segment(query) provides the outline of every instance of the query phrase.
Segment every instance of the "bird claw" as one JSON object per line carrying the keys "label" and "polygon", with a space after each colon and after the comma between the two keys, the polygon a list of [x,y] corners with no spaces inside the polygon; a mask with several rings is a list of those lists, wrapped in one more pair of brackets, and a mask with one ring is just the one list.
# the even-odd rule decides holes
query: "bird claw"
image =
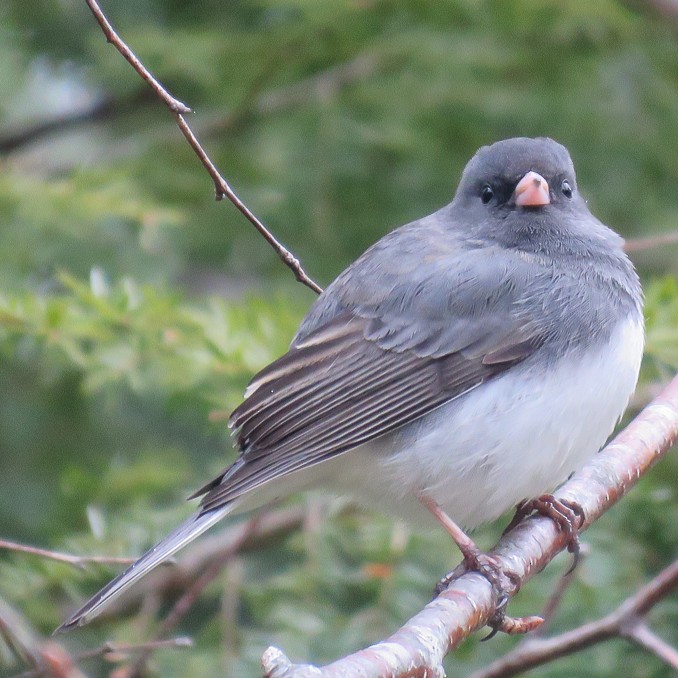
{"label": "bird claw", "polygon": [[517,622],[511,626],[506,620],[505,610],[510,597],[508,591],[516,591],[520,585],[520,579],[516,574],[502,568],[501,563],[498,559],[481,551],[475,543],[440,507],[437,503],[425,495],[421,495],[419,499],[431,512],[451,536],[464,556],[462,563],[438,582],[434,592],[436,598],[447,588],[451,582],[467,572],[477,572],[487,579],[492,588],[496,602],[493,618],[493,632],[490,637],[503,628],[517,627]]}
{"label": "bird claw", "polygon": [[511,530],[525,518],[533,513],[537,513],[552,519],[561,531],[567,535],[567,549],[573,556],[572,564],[565,574],[570,574],[578,565],[580,558],[580,543],[578,533],[585,521],[585,515],[583,509],[578,503],[564,499],[558,499],[549,494],[544,494],[532,500],[523,502],[518,505],[515,515],[505,530],[504,534]]}
{"label": "bird claw", "polygon": [[494,613],[487,624],[491,629],[490,633],[482,639],[483,642],[491,639],[500,632],[512,635],[529,633],[539,627],[544,621],[540,616],[516,617],[510,617],[506,612],[510,597],[506,590],[508,579],[513,587],[518,587],[520,583],[519,578],[516,574],[500,567],[498,560],[489,555],[479,551],[471,557],[466,559],[454,570],[441,579],[436,588],[435,593],[436,597],[445,590],[453,580],[467,572],[478,572],[490,582],[497,602]]}
{"label": "bird claw", "polygon": [[464,553],[464,559],[455,569],[440,579],[435,589],[435,597],[443,592],[451,582],[468,572],[477,572],[486,578],[492,586],[497,600],[502,601],[506,600],[503,604],[507,604],[509,596],[505,591],[510,587],[517,588],[520,580],[516,574],[503,568],[499,560],[475,547],[471,550],[467,547]]}
{"label": "bird claw", "polygon": [[[492,630],[483,640],[488,640],[496,635],[500,631],[511,634],[525,633],[537,627],[543,620],[537,617],[515,618],[507,616],[505,612],[510,598],[507,592],[508,587],[518,588],[520,583],[519,577],[513,572],[503,569],[497,559],[477,549],[477,551],[471,553],[467,552],[461,564],[438,582],[435,591],[436,597],[446,589],[453,580],[468,572],[477,572],[487,579],[492,587],[496,603],[494,614],[487,624]],[[534,621],[539,619],[538,624]]]}

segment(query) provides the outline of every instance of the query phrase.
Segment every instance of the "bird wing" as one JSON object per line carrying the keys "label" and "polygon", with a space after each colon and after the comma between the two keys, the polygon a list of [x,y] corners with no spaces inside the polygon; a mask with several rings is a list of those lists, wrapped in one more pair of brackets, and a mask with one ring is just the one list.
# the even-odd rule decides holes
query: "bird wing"
{"label": "bird wing", "polygon": [[385,326],[343,311],[328,323],[296,343],[290,351],[257,374],[248,387],[246,398],[230,417],[242,455],[226,472],[194,495],[205,494],[199,512],[163,539],[88,601],[56,630],[60,632],[88,622],[132,584],[232,511],[235,500],[251,490],[278,477],[308,467],[396,429],[497,375],[529,356],[542,340],[525,325],[515,328],[512,334],[483,351],[455,352],[437,357],[419,355],[413,350],[383,349],[376,340],[366,338],[366,332],[383,333]]}
{"label": "bird wing", "polygon": [[397,429],[508,370],[537,351],[547,337],[552,323],[531,316],[525,309],[542,309],[549,304],[526,303],[526,293],[539,294],[551,280],[547,271],[536,274],[534,260],[527,272],[520,257],[504,252],[501,259],[492,261],[493,247],[458,246],[435,216],[398,230],[378,242],[340,276],[315,303],[286,354],[257,374],[249,385],[244,402],[233,412],[230,422],[240,454],[235,463],[193,496],[203,496],[199,512],[171,533],[81,607],[58,630],[64,630],[89,621],[126,588],[233,510],[242,495],[276,478],[313,465]]}
{"label": "bird wing", "polygon": [[[405,286],[411,296],[405,299],[395,286],[383,285],[382,303],[352,303],[352,308],[335,311],[333,318],[324,322],[321,308],[319,327],[300,331],[289,352],[259,372],[248,386],[244,402],[233,412],[230,420],[241,455],[229,469],[194,495],[203,495],[201,511],[213,510],[274,479],[314,465],[396,430],[498,375],[534,353],[545,340],[544,329],[516,305],[517,288],[509,278],[486,281],[490,295],[478,304],[477,277],[473,279],[473,291],[461,282],[440,295],[441,280],[436,278],[437,270],[456,270],[442,257],[422,279]],[[372,277],[372,291],[380,295],[379,282]]]}

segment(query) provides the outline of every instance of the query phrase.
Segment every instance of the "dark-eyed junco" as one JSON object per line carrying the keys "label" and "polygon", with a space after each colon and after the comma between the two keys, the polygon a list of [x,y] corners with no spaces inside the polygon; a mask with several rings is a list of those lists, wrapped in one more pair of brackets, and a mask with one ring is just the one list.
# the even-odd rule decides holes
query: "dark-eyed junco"
{"label": "dark-eyed junco", "polygon": [[435,213],[393,231],[370,248],[319,296],[294,337],[289,351],[255,376],[230,421],[240,453],[237,461],[193,496],[203,496],[198,512],[93,597],[59,628],[85,624],[127,587],[229,513],[245,511],[304,488],[324,486],[386,513],[431,526],[431,509],[437,506],[466,529],[491,521],[521,501],[552,489],[599,450],[625,409],[637,381],[644,340],[641,288],[634,268],[622,250],[622,239],[593,216],[577,189],[574,169],[567,149],[550,139],[516,138],[481,148],[466,166],[453,201]]}

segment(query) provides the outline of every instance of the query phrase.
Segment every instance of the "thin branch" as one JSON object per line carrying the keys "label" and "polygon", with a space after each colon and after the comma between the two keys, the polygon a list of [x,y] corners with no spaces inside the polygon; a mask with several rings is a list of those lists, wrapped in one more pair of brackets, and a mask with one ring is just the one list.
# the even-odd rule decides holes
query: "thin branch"
{"label": "thin branch", "polygon": [[624,602],[611,613],[600,619],[565,633],[549,638],[533,638],[490,665],[472,674],[469,678],[508,678],[604,641],[618,637],[625,637],[653,653],[672,668],[678,668],[678,653],[647,629],[642,619],[654,605],[671,593],[678,585],[678,561],[676,561]]}
{"label": "thin branch", "polygon": [[156,640],[135,644],[116,643],[108,642],[97,648],[79,653],[73,657],[79,661],[91,659],[99,657],[106,657],[111,658],[110,655],[117,655],[121,656],[149,650],[155,651],[159,649],[174,648],[180,649],[193,647],[194,644],[192,639],[188,637],[178,637],[173,639]]}
{"label": "thin branch", "polygon": [[168,107],[174,113],[184,114],[192,112],[190,108],[170,94],[154,77],[145,67],[132,51],[119,37],[108,20],[105,16],[95,0],[85,0],[100,26],[106,38],[107,42],[113,44],[116,48],[134,69],[142,79],[146,81],[156,94]]}
{"label": "thin branch", "polygon": [[631,253],[654,249],[668,245],[678,244],[678,231],[673,231],[668,233],[652,236],[642,238],[630,239],[625,242],[624,248],[626,252]]}
{"label": "thin branch", "polygon": [[[293,665],[278,648],[268,648],[262,659],[265,678],[307,678],[313,676],[326,678],[353,675],[369,678],[426,676],[433,678],[445,676],[442,661],[445,655],[473,632],[487,623],[495,612],[495,598],[488,580],[476,573],[469,572],[454,580],[446,590],[388,639],[322,668],[306,665]],[[642,475],[669,450],[678,437],[678,376],[609,444],[555,493],[557,498],[576,502],[583,508],[585,518],[582,530],[587,528],[631,489]],[[502,568],[515,576],[515,584],[506,592],[510,597],[527,581],[544,568],[567,544],[567,537],[549,518],[534,516],[522,522],[504,536],[490,554]],[[649,591],[644,600],[651,601],[656,593]],[[645,604],[638,604],[637,609],[643,612]],[[658,585],[656,579],[648,587]]]}
{"label": "thin branch", "polygon": [[109,97],[101,99],[86,107],[34,123],[29,126],[22,126],[18,128],[8,129],[0,131],[0,155],[6,155],[24,146],[35,142],[48,135],[58,132],[66,131],[81,124],[105,119],[112,115],[117,109],[118,102]]}
{"label": "thin branch", "polygon": [[161,101],[165,104],[175,117],[177,125],[213,181],[217,200],[228,198],[241,213],[259,232],[274,250],[279,257],[293,272],[297,280],[317,293],[323,292],[321,288],[307,275],[298,259],[278,241],[264,225],[239,198],[218,170],[203,148],[185,120],[184,115],[191,112],[190,108],[170,94],[150,72],[117,34],[95,0],[86,0],[87,4],[100,26],[108,42],[113,45],[135,70],[142,79],[146,81]]}
{"label": "thin branch", "polygon": [[79,556],[50,550],[22,544],[2,539],[0,539],[0,549],[26,553],[53,560],[66,563],[82,569],[87,564],[95,563],[102,564],[119,564],[128,565],[134,562],[134,558],[106,556]]}
{"label": "thin branch", "polygon": [[675,27],[678,26],[678,0],[643,0],[645,1],[637,4],[646,5],[649,9],[661,17],[662,19],[671,21]]}
{"label": "thin branch", "polygon": [[154,651],[160,649],[178,649],[189,648],[193,646],[193,640],[187,637],[181,637],[172,639],[134,644],[118,644],[108,642],[97,648],[71,656],[67,654],[64,647],[52,641],[47,641],[42,648],[40,656],[41,665],[17,675],[13,678],[74,678],[85,678],[84,674],[76,667],[75,662],[83,661],[99,657],[105,657],[110,661],[120,661],[130,654],[150,649]]}
{"label": "thin branch", "polygon": [[21,678],[33,678],[37,676],[44,676],[52,678],[85,678],[84,674],[79,670],[73,658],[63,645],[51,640],[46,640],[38,634],[21,614],[0,598],[0,636],[17,657],[34,668],[20,674]]}
{"label": "thin branch", "polygon": [[660,638],[645,625],[641,623],[636,625],[632,630],[624,636],[630,641],[653,654],[665,664],[678,673],[678,650],[670,645]]}
{"label": "thin branch", "polygon": [[[264,69],[234,110],[229,111],[226,116],[207,121],[203,117],[199,129],[203,138],[210,138],[236,128],[242,121],[250,118],[271,116],[294,106],[302,105],[322,96],[322,92],[328,88],[342,88],[370,77],[376,73],[381,63],[376,54],[363,53],[349,61],[330,67],[302,80],[268,91],[260,92],[261,86],[269,74],[268,70]],[[156,103],[154,92],[140,85],[141,89],[121,98],[105,96],[87,106],[28,124],[0,130],[0,156],[11,154],[48,136],[61,133],[80,126],[117,118],[150,103]],[[277,66],[280,58],[276,55],[271,58],[271,66]]]}
{"label": "thin branch", "polygon": [[[571,569],[560,577],[540,616],[544,620],[542,625],[532,634],[526,638],[524,642],[528,642],[532,639],[539,636],[544,636],[560,605],[567,590],[573,582],[577,571]],[[587,544],[580,544],[579,567],[588,554],[589,548]]]}
{"label": "thin branch", "polygon": [[41,658],[39,649],[40,641],[35,631],[21,613],[14,608],[2,598],[0,598],[0,638],[13,653],[16,657],[33,666],[39,666]]}

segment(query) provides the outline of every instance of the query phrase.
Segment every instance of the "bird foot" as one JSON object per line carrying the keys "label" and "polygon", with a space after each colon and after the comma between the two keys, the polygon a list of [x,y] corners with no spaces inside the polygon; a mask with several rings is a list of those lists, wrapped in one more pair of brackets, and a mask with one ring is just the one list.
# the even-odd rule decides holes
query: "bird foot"
{"label": "bird foot", "polygon": [[464,557],[459,566],[441,578],[434,590],[434,597],[436,597],[446,589],[451,582],[468,572],[476,572],[482,575],[491,583],[499,605],[504,599],[508,600],[508,596],[505,592],[512,582],[515,586],[516,578],[514,574],[503,569],[497,559],[483,552],[469,539],[470,544],[464,544],[464,548],[460,548]]}
{"label": "bird foot", "polygon": [[525,633],[539,626],[543,620],[538,617],[515,618],[507,616],[505,612],[510,598],[509,592],[514,592],[520,585],[519,577],[514,573],[503,568],[498,559],[480,550],[473,540],[432,500],[425,496],[421,496],[420,500],[448,532],[459,548],[463,556],[463,560],[457,568],[443,577],[436,586],[433,597],[439,596],[449,586],[451,582],[467,572],[477,572],[486,578],[492,586],[495,602],[495,611],[488,624],[493,629],[484,641],[490,638],[500,631],[511,634]]}
{"label": "bird foot", "polygon": [[525,518],[534,513],[540,514],[550,518],[556,523],[560,530],[567,535],[567,550],[573,554],[573,561],[566,574],[570,574],[577,566],[580,556],[580,544],[578,532],[585,522],[585,515],[583,509],[578,503],[563,499],[558,499],[548,493],[531,500],[525,501],[518,505],[515,515],[505,530],[504,534],[520,523]]}
{"label": "bird foot", "polygon": [[506,609],[510,598],[507,588],[518,589],[520,582],[516,574],[501,567],[497,559],[477,549],[471,553],[467,551],[464,555],[464,559],[460,565],[441,579],[435,589],[435,597],[441,594],[449,586],[451,582],[467,572],[477,572],[484,576],[491,584],[496,602],[495,612],[487,623],[492,631],[482,640],[487,641],[500,632],[512,635],[527,633],[536,629],[545,621],[540,616],[518,617],[512,617],[506,614]]}

